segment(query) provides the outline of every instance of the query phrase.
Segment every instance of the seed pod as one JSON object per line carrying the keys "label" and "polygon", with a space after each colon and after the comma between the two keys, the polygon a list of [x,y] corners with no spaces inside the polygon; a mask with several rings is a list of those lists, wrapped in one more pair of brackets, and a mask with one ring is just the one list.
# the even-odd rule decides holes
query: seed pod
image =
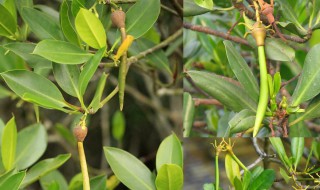
{"label": "seed pod", "polygon": [[265,42],[266,34],[266,30],[264,26],[263,26],[261,22],[256,22],[253,26],[252,32],[252,36],[255,38],[257,46],[264,46]]}
{"label": "seed pod", "polygon": [[115,11],[111,13],[111,18],[112,22],[116,27],[121,28],[125,28],[125,16],[126,18],[125,12],[124,12],[121,10],[115,10]]}
{"label": "seed pod", "polygon": [[82,126],[78,125],[75,127],[74,126],[73,133],[77,140],[77,142],[83,142],[87,134],[88,129],[86,128],[88,127],[84,127],[84,129]]}

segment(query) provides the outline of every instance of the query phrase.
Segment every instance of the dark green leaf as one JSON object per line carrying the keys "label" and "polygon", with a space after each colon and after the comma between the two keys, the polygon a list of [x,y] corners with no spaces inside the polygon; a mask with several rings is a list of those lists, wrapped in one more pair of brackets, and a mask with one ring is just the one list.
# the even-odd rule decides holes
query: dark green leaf
{"label": "dark green leaf", "polygon": [[25,169],[32,165],[33,164],[42,156],[46,149],[47,145],[47,134],[45,129],[43,125],[39,124],[35,124],[33,125],[25,128],[18,133],[17,147],[16,154],[16,169],[21,170]]}
{"label": "dark green leaf", "polygon": [[112,118],[112,135],[116,140],[121,141],[122,141],[125,131],[126,124],[125,119],[123,112],[119,111],[116,111]]}
{"label": "dark green leaf", "polygon": [[203,8],[197,5],[194,1],[195,0],[184,0],[183,3],[183,16],[185,17],[198,15],[206,13],[210,11],[209,9]]}
{"label": "dark green leaf", "polygon": [[90,189],[93,190],[106,190],[107,188],[106,183],[107,177],[104,175],[100,175],[102,176],[97,176],[93,178],[90,179]]}
{"label": "dark green leaf", "polygon": [[232,110],[236,111],[236,112],[240,111],[244,109],[249,109],[255,112],[258,103],[251,99],[244,89],[235,84],[229,80],[220,76],[200,71],[188,71],[187,73],[192,79],[198,87],[205,91],[210,95],[218,100],[224,105]]}
{"label": "dark green leaf", "polygon": [[13,16],[4,6],[0,4],[0,36],[4,36],[12,38],[15,36],[16,29],[17,27],[17,23]]}
{"label": "dark green leaf", "polygon": [[294,60],[295,56],[295,50],[291,47],[283,42],[282,40],[274,38],[267,38],[265,41],[265,50],[267,58],[277,61],[288,61],[292,62]]}
{"label": "dark green leaf", "polygon": [[123,150],[111,147],[104,147],[104,152],[107,160],[112,170],[119,180],[130,189],[135,190],[156,190],[154,176],[148,168],[138,159],[129,153]]}
{"label": "dark green leaf", "polygon": [[79,79],[79,87],[80,95],[83,96],[89,83],[89,82],[93,76],[99,65],[102,58],[103,58],[106,48],[101,48],[103,49],[98,50],[96,54],[84,65],[83,69],[80,74]]}
{"label": "dark green leaf", "polygon": [[156,183],[157,190],[181,190],[183,186],[183,172],[181,167],[177,165],[173,164],[165,164],[161,166],[161,167],[158,171],[158,172],[155,183]]}
{"label": "dark green leaf", "polygon": [[54,183],[58,188],[58,190],[68,189],[68,185],[66,180],[62,174],[57,170],[53,170],[40,178],[40,183],[43,190],[52,190],[49,188],[53,186]]}
{"label": "dark green leaf", "polygon": [[52,19],[52,17],[43,12],[36,10],[36,9],[24,7],[22,10],[21,15],[23,19],[29,26],[33,33],[40,39],[52,39],[61,40],[63,39],[63,35],[60,28],[59,24]]}
{"label": "dark green leaf", "polygon": [[9,177],[7,180],[0,184],[0,189],[7,190],[18,190],[21,184],[21,183],[25,177],[26,175],[26,171],[22,171],[20,172],[15,174]]}
{"label": "dark green leaf", "polygon": [[7,171],[11,170],[13,167],[14,169],[16,151],[17,143],[17,130],[16,126],[15,119],[16,118],[12,117],[5,126],[4,130],[3,128],[1,143],[1,152],[2,162],[5,169]]}
{"label": "dark green leaf", "polygon": [[[289,123],[290,129],[289,137],[291,138],[296,137],[312,137],[312,134],[308,128],[305,124],[302,117],[304,116],[300,114],[291,114],[289,118],[290,124]],[[292,126],[292,122],[295,122],[294,126],[293,124]],[[301,115],[300,116],[300,117],[297,116]],[[299,120],[299,122],[296,121]]]}
{"label": "dark green leaf", "polygon": [[234,73],[237,78],[241,84],[248,93],[253,100],[258,101],[259,95],[259,90],[257,82],[252,72],[246,62],[240,54],[238,50],[236,50],[230,41],[224,41],[225,49],[226,47],[226,52],[230,66]]}
{"label": "dark green leaf", "polygon": [[68,42],[53,40],[44,40],[40,42],[39,42],[35,48],[33,53],[41,56],[51,61],[63,64],[80,64],[85,62],[89,60],[93,55],[89,53],[88,53],[77,46],[72,44]]}
{"label": "dark green leaf", "polygon": [[249,186],[249,190],[261,190],[270,189],[275,179],[275,171],[272,169],[266,169],[268,170],[264,170],[255,180],[254,179],[251,185]]}
{"label": "dark green leaf", "polygon": [[78,82],[80,73],[79,69],[77,65],[69,65],[53,63],[53,70],[54,76],[57,82],[62,89],[67,93],[72,96],[76,97],[81,98],[80,91],[79,93],[78,86]]}
{"label": "dark green leaf", "polygon": [[78,34],[82,40],[90,46],[96,49],[98,49],[102,48],[106,46],[106,33],[103,26],[101,22],[93,13],[86,9],[81,8],[76,17],[75,22],[75,26]]}
{"label": "dark green leaf", "polygon": [[213,0],[193,0],[198,6],[211,10],[213,9],[214,3],[213,5]]}
{"label": "dark green leaf", "polygon": [[35,103],[43,107],[48,108],[55,109],[63,111],[67,111],[63,107],[67,106],[63,97],[59,90],[51,81],[46,78],[42,76],[29,71],[20,70],[11,71],[7,72],[1,74],[7,84],[10,88],[12,90],[19,96],[23,99],[30,102]]}
{"label": "dark green leaf", "polygon": [[131,35],[136,39],[140,37],[146,33],[153,25],[156,21],[160,13],[160,0],[138,0],[134,5],[130,7],[126,14],[126,32]]}
{"label": "dark green leaf", "polygon": [[67,40],[71,42],[76,45],[80,45],[80,41],[76,32],[72,25],[70,20],[71,20],[69,16],[69,11],[71,10],[69,7],[68,1],[66,0],[64,0],[61,5],[60,10],[60,22],[61,28]]}
{"label": "dark green leaf", "polygon": [[293,165],[294,165],[296,169],[298,165],[303,154],[304,148],[304,137],[295,137],[291,139],[291,151],[294,162]]}
{"label": "dark green leaf", "polygon": [[12,70],[21,69],[26,69],[26,67],[24,61],[18,56],[11,52],[6,52],[8,51],[4,48],[0,46],[0,63],[1,61],[0,68],[0,73]]}
{"label": "dark green leaf", "polygon": [[72,0],[71,8],[72,14],[75,18],[78,13],[80,9],[81,8],[85,8],[85,0]]}
{"label": "dark green leaf", "polygon": [[23,180],[22,187],[24,187],[34,182],[39,179],[39,178],[56,169],[66,162],[71,156],[71,154],[62,154],[58,156],[57,157],[43,160],[39,162],[30,168],[28,171],[26,178]]}
{"label": "dark green leaf", "polygon": [[162,165],[167,164],[175,164],[181,167],[182,169],[183,165],[183,154],[182,147],[180,141],[176,135],[174,134],[172,134],[164,139],[161,143],[158,149],[156,157],[156,167],[158,172]]}
{"label": "dark green leaf", "polygon": [[183,136],[185,137],[189,137],[193,125],[194,113],[195,111],[194,102],[191,95],[189,93],[185,92],[184,91],[183,100]]}
{"label": "dark green leaf", "polygon": [[318,62],[320,59],[320,43],[319,45],[315,45],[308,53],[306,57],[303,69],[297,85],[292,96],[292,101],[291,105],[294,107],[299,105],[301,103],[311,99],[320,93],[320,83],[316,82],[320,80],[320,70],[314,68],[318,68]]}
{"label": "dark green leaf", "polygon": [[236,133],[245,131],[253,126],[255,121],[255,114],[253,111],[246,109],[245,109],[236,114],[229,122],[230,130],[231,133]]}
{"label": "dark green leaf", "polygon": [[251,180],[251,176],[252,176],[250,171],[245,171],[243,176],[242,183],[243,190],[249,189],[247,188],[249,187]]}

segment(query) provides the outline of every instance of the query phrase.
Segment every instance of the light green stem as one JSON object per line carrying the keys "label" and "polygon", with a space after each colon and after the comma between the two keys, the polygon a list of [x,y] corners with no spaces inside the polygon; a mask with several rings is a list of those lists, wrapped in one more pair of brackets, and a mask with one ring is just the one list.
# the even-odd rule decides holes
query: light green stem
{"label": "light green stem", "polygon": [[248,171],[247,167],[241,162],[233,152],[229,151],[229,152],[232,157],[243,170]]}
{"label": "light green stem", "polygon": [[216,185],[215,189],[218,190],[219,188],[219,169],[218,158],[218,154],[216,154],[215,159],[215,176],[216,174],[215,179],[215,187]]}
{"label": "light green stem", "polygon": [[260,69],[260,88],[259,103],[257,109],[256,117],[255,122],[253,133],[253,136],[254,138],[257,134],[259,130],[261,124],[263,120],[266,110],[268,102],[268,91],[267,72],[267,68],[265,55],[264,46],[258,46],[259,67]]}

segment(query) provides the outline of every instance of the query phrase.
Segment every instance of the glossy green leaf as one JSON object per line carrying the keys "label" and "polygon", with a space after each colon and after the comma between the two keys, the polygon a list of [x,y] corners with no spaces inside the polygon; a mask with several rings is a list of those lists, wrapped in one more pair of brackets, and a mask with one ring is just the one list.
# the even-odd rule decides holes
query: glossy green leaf
{"label": "glossy green leaf", "polygon": [[19,188],[22,182],[26,175],[26,171],[22,171],[20,172],[15,174],[6,179],[3,183],[0,184],[0,189],[7,190],[17,190],[21,189]]}
{"label": "glossy green leaf", "polygon": [[13,17],[16,22],[17,19],[17,15],[15,3],[15,0],[2,0],[1,4],[8,10]]}
{"label": "glossy green leaf", "polygon": [[24,61],[18,56],[11,52],[6,52],[8,51],[4,48],[0,46],[0,63],[1,61],[0,68],[0,73],[12,70],[21,69],[26,69],[26,67]]}
{"label": "glossy green leaf", "polygon": [[303,154],[304,148],[304,137],[293,137],[291,140],[291,151],[294,162],[293,163],[293,164],[296,169],[298,165]]}
{"label": "glossy green leaf", "polygon": [[194,117],[195,109],[194,102],[191,95],[189,93],[185,92],[184,91],[183,98],[183,136],[185,137],[189,137],[190,133],[192,129]]}
{"label": "glossy green leaf", "polygon": [[80,45],[80,41],[76,32],[71,23],[71,18],[69,17],[69,13],[71,9],[70,8],[67,0],[64,0],[61,5],[60,8],[60,23],[62,31],[67,40],[72,43],[76,45]]}
{"label": "glossy green leaf", "polygon": [[104,147],[105,156],[112,170],[119,180],[130,189],[135,190],[156,190],[154,176],[150,170],[138,159],[129,153],[123,150],[117,148],[109,147]]}
{"label": "glossy green leaf", "polygon": [[24,60],[33,68],[43,67],[44,68],[50,68],[51,70],[51,62],[48,60],[41,57],[37,55],[32,54],[36,46],[36,44],[23,42],[16,42],[14,43],[10,43],[3,46],[4,48],[13,52]]}
{"label": "glossy green leaf", "polygon": [[81,95],[83,96],[89,83],[89,82],[93,76],[99,65],[104,55],[106,48],[101,48],[103,49],[98,50],[96,54],[85,64],[80,74],[79,79],[79,85],[78,87]]}
{"label": "glossy green leaf", "polygon": [[309,119],[311,119],[316,118],[320,116],[320,95],[317,95],[316,97],[312,99],[305,111],[301,117],[302,117],[301,120],[304,119],[304,120]]}
{"label": "glossy green leaf", "polygon": [[80,97],[80,93],[78,89],[78,82],[80,73],[79,69],[77,65],[69,65],[53,63],[53,70],[54,76],[57,82],[62,89],[67,93],[72,96],[81,98]]}
{"label": "glossy green leaf", "polygon": [[226,78],[213,74],[207,72],[199,71],[188,71],[187,73],[195,83],[198,87],[205,91],[210,95],[218,100],[224,105],[232,110],[237,112],[245,109],[249,109],[255,111],[258,104],[248,96],[250,95],[242,88],[237,85],[233,82]]}
{"label": "glossy green leaf", "polygon": [[166,164],[162,165],[158,172],[155,183],[156,183],[157,190],[182,190],[183,184],[183,172],[181,167],[177,165],[173,164]]}
{"label": "glossy green leaf", "polygon": [[102,176],[97,176],[90,179],[90,189],[93,190],[107,190],[106,182],[107,178],[106,175],[100,175]]}
{"label": "glossy green leaf", "polygon": [[[172,72],[169,65],[169,61],[163,50],[162,51],[161,49],[156,51],[151,54],[147,55],[145,58],[148,60],[147,63],[154,67],[167,72],[172,75]],[[140,38],[134,42],[133,43],[129,49],[128,52],[133,55],[136,55],[143,51],[144,51],[153,47],[157,45],[156,44],[144,38]]]}
{"label": "glossy green leaf", "polygon": [[47,147],[47,134],[45,129],[43,125],[39,124],[35,124],[21,130],[18,134],[17,146],[16,153],[16,159],[15,157],[16,163],[15,161],[17,170],[22,170],[27,168],[36,162],[44,153]]}
{"label": "glossy green leaf", "polygon": [[101,100],[104,90],[106,82],[108,75],[104,73],[103,73],[100,78],[98,83],[97,86],[94,97],[93,98],[89,106],[89,109],[93,109],[93,113],[94,113],[99,109],[100,109],[101,106],[100,105]]}
{"label": "glossy green leaf", "polygon": [[291,164],[288,157],[287,156],[285,149],[282,142],[281,138],[277,137],[273,137],[269,138],[269,139],[272,145],[279,157],[283,163],[287,168],[291,168]]}
{"label": "glossy green leaf", "polygon": [[230,127],[230,133],[234,133],[243,132],[252,127],[253,127],[255,120],[255,114],[253,111],[246,109],[244,109],[235,115],[228,123]]}
{"label": "glossy green leaf", "polygon": [[247,190],[257,190],[270,189],[274,181],[276,176],[275,175],[275,171],[272,169],[266,169],[256,178],[255,178],[249,187],[249,189]]}
{"label": "glossy green leaf", "polygon": [[185,17],[198,15],[206,13],[210,11],[209,9],[203,8],[197,5],[194,1],[195,0],[184,0],[183,3],[183,16]]}
{"label": "glossy green leaf", "polygon": [[33,53],[41,56],[49,60],[57,63],[66,64],[80,64],[85,62],[89,60],[93,55],[72,44],[68,42],[53,40],[44,40],[40,42],[39,42],[35,48]]}
{"label": "glossy green leaf", "polygon": [[213,0],[194,0],[195,3],[199,6],[207,9],[212,10],[214,5],[213,2]]}
{"label": "glossy green leaf", "polygon": [[101,22],[93,13],[88,10],[81,8],[77,15],[75,19],[75,24],[76,30],[81,39],[90,46],[96,49],[98,49],[102,48],[106,46],[106,33],[103,26]]}
{"label": "glossy green leaf", "polygon": [[122,141],[125,131],[126,125],[125,118],[123,112],[119,111],[116,111],[112,118],[112,135],[116,140],[121,141]]}
{"label": "glossy green leaf", "polygon": [[52,17],[45,13],[32,8],[30,8],[24,7],[22,10],[21,15],[23,19],[28,25],[34,34],[40,39],[52,39],[61,40],[63,39],[63,35],[60,28],[59,24],[54,20],[53,21]]}
{"label": "glossy green leaf", "polygon": [[68,189],[68,185],[66,180],[62,174],[57,170],[53,170],[40,178],[40,181],[39,179],[42,189],[43,190],[51,190],[52,185],[53,186],[57,186],[59,190]]}
{"label": "glossy green leaf", "polygon": [[134,5],[130,7],[126,14],[126,32],[131,35],[136,39],[142,36],[143,35],[153,26],[157,19],[160,13],[160,0],[138,0]]}
{"label": "glossy green leaf", "polygon": [[72,14],[75,18],[81,8],[85,8],[85,0],[73,0],[71,6],[71,7]]}
{"label": "glossy green leaf", "polygon": [[271,38],[267,38],[265,41],[265,49],[267,58],[277,61],[288,61],[292,62],[294,60],[295,56],[295,50],[291,47],[283,42],[281,39]]}
{"label": "glossy green leaf", "polygon": [[314,68],[318,68],[318,62],[320,59],[320,53],[319,55],[320,47],[320,43],[319,45],[315,45],[308,53],[305,59],[305,60],[302,72],[297,85],[292,96],[292,101],[291,105],[293,106],[297,106],[301,103],[311,99],[320,93],[320,83],[316,82],[320,80],[320,70]]}
{"label": "glossy green leaf", "polygon": [[69,183],[68,190],[83,190],[83,182],[82,173],[77,173],[79,174],[74,175]]}
{"label": "glossy green leaf", "polygon": [[274,93],[275,94],[276,94],[280,91],[281,85],[281,79],[280,72],[276,72],[274,75],[273,79]]}
{"label": "glossy green leaf", "polygon": [[244,59],[240,54],[238,50],[234,47],[230,41],[225,41],[222,43],[224,43],[226,50],[227,57],[229,62],[229,64],[235,75],[241,84],[248,93],[253,100],[258,101],[259,97],[259,88],[256,80],[253,74],[248,65]]}
{"label": "glossy green leaf", "polygon": [[303,31],[306,31],[307,32],[301,25],[297,18],[297,17],[292,8],[287,2],[288,1],[279,1],[279,2],[281,5],[281,12],[284,18],[290,21],[296,25],[296,27]]}
{"label": "glossy green leaf", "polygon": [[249,189],[247,188],[249,187],[251,180],[251,176],[252,176],[250,171],[244,171],[243,179],[242,180],[242,184],[243,190]]}
{"label": "glossy green leaf", "polygon": [[176,135],[174,134],[172,134],[164,139],[161,143],[158,149],[156,157],[156,167],[158,172],[162,165],[167,164],[175,164],[183,168],[183,154],[182,147],[180,141]]}
{"label": "glossy green leaf", "polygon": [[11,14],[4,6],[0,4],[0,36],[13,37],[14,37],[17,27],[17,23],[13,16]]}
{"label": "glossy green leaf", "polygon": [[23,99],[30,102],[35,103],[43,107],[48,108],[55,109],[63,111],[67,111],[63,107],[67,106],[63,97],[59,90],[51,81],[46,78],[42,76],[29,71],[19,70],[14,70],[16,71],[11,71],[0,74],[10,88],[12,90],[19,96]]}
{"label": "glossy green leaf", "polygon": [[71,156],[71,154],[62,154],[54,158],[52,158],[46,159],[39,162],[33,166],[29,169],[27,175],[23,181],[22,186],[23,187],[24,187],[34,182],[51,171],[55,170],[56,169],[65,163]]}
{"label": "glossy green leaf", "polygon": [[15,159],[17,143],[17,130],[16,126],[15,119],[13,116],[8,122],[3,130],[2,134],[1,149],[2,162],[5,169],[7,171],[12,170],[10,169],[14,168]]}
{"label": "glossy green leaf", "polygon": [[234,182],[235,178],[241,179],[240,170],[240,168],[238,164],[232,157],[230,154],[226,154],[225,159],[225,166],[226,174],[231,184],[234,186]]}

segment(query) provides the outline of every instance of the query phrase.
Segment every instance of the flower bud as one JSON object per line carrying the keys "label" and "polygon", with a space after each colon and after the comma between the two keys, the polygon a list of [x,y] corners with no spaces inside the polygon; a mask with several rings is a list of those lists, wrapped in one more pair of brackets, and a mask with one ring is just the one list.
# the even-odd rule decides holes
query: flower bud
{"label": "flower bud", "polygon": [[88,129],[86,128],[88,127],[83,127],[79,125],[78,124],[75,128],[74,126],[73,133],[76,138],[77,142],[83,142],[87,134]]}
{"label": "flower bud", "polygon": [[252,36],[255,38],[257,46],[264,46],[266,35],[266,30],[262,23],[260,22],[256,22],[253,26],[252,32]]}
{"label": "flower bud", "polygon": [[111,13],[111,18],[112,22],[116,27],[121,28],[125,28],[125,12],[124,12],[121,10],[116,10]]}

